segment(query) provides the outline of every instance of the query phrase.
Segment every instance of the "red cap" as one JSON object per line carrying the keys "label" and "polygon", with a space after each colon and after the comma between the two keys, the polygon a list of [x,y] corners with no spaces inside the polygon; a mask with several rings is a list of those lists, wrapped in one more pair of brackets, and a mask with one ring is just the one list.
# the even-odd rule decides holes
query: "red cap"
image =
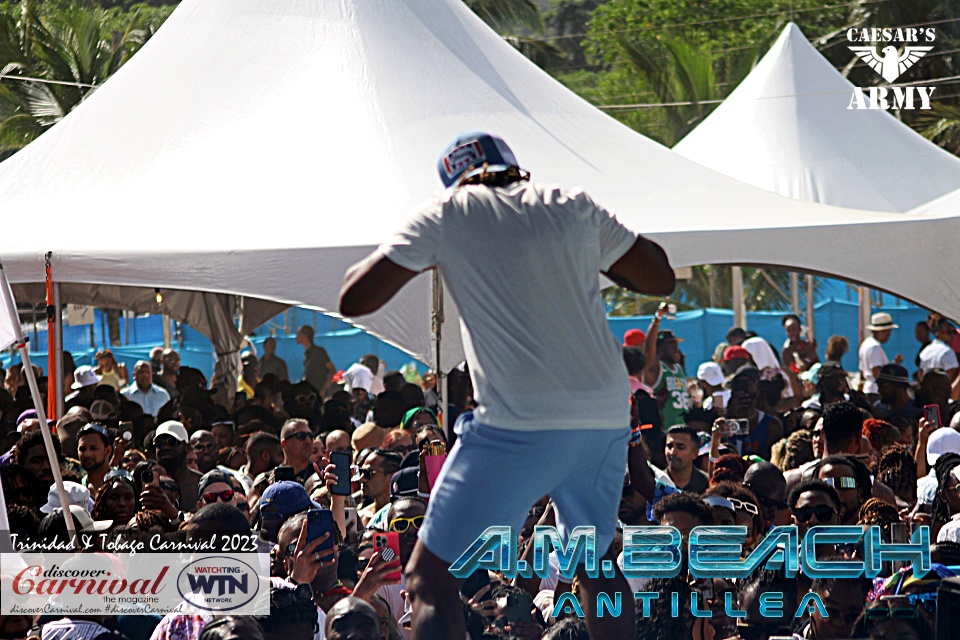
{"label": "red cap", "polygon": [[631,329],[626,331],[623,337],[623,346],[639,346],[645,341],[645,335],[643,331],[639,329]]}
{"label": "red cap", "polygon": [[751,357],[749,352],[741,346],[729,346],[724,350],[723,359],[724,361],[728,361],[732,359],[745,359],[749,360]]}

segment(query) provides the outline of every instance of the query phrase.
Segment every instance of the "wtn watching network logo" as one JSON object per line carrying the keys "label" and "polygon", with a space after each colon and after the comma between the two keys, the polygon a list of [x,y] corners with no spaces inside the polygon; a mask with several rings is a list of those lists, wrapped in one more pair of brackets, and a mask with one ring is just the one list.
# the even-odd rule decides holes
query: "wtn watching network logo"
{"label": "wtn watching network logo", "polygon": [[[895,29],[865,28],[852,28],[847,30],[848,42],[864,43],[847,47],[889,83],[894,82],[932,49],[936,37],[935,28],[899,28]],[[865,88],[855,88],[847,109],[914,109],[929,110],[931,97],[935,87],[901,86],[876,86]],[[878,54],[877,46],[881,47]]]}
{"label": "wtn watching network logo", "polygon": [[259,589],[259,582],[256,570],[245,562],[232,557],[218,556],[195,561],[189,564],[181,571],[177,581],[178,591],[185,601],[199,609],[216,612],[232,611],[241,608],[251,602],[256,596]]}

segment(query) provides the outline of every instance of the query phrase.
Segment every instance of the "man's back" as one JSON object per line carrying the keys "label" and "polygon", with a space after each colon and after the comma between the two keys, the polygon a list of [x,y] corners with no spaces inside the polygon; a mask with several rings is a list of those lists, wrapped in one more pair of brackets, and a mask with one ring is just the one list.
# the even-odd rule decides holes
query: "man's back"
{"label": "man's back", "polygon": [[627,423],[625,399],[630,393],[616,340],[609,331],[600,296],[598,272],[609,269],[635,242],[636,236],[579,190],[564,190],[554,186],[517,183],[505,188],[470,186],[449,190],[422,207],[401,233],[380,248],[396,264],[418,271],[437,264],[460,311],[465,328],[464,345],[480,407],[475,413],[480,423],[511,429],[613,428]]}

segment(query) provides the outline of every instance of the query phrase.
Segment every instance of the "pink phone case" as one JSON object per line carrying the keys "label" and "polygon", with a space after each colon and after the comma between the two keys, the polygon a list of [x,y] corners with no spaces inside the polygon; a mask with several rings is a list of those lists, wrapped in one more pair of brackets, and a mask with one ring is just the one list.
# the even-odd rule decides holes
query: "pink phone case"
{"label": "pink phone case", "polygon": [[424,464],[427,472],[429,487],[430,485],[431,490],[434,486],[444,463],[447,457],[447,454],[443,454],[439,455],[429,455],[424,457]]}

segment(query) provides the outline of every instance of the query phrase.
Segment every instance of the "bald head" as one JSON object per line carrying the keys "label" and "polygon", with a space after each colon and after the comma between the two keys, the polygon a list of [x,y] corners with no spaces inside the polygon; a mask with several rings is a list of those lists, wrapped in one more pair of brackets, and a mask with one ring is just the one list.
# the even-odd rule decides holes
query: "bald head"
{"label": "bald head", "polygon": [[325,626],[325,635],[328,640],[380,640],[379,617],[372,606],[359,598],[348,597],[339,601],[328,611]]}

